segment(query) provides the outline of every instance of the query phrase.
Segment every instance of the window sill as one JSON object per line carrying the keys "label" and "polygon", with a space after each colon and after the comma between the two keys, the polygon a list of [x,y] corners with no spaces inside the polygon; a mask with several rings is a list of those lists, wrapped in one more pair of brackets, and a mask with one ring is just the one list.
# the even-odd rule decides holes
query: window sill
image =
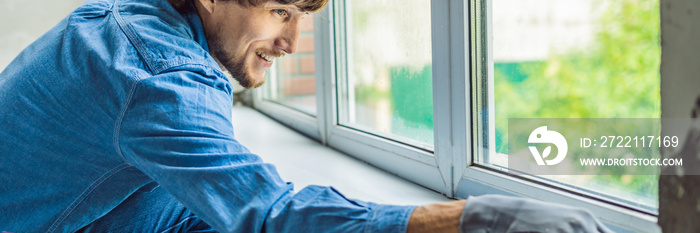
{"label": "window sill", "polygon": [[418,205],[451,200],[438,193],[391,174],[325,146],[294,131],[260,113],[248,107],[234,106],[232,119],[237,140],[268,163],[275,165],[279,174],[284,180],[295,184],[295,192],[309,185],[332,186],[348,197],[355,199],[383,204],[404,205]]}

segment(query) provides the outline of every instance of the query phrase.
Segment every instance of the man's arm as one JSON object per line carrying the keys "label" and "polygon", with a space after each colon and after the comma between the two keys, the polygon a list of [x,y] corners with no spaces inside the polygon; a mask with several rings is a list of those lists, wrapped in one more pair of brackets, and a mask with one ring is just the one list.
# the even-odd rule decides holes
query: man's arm
{"label": "man's arm", "polygon": [[175,71],[144,78],[133,89],[129,105],[124,111],[123,120],[117,132],[116,146],[128,162],[149,176],[191,211],[220,232],[404,232],[413,207],[379,205],[347,199],[331,187],[309,186],[294,194],[292,185],[281,180],[273,165],[263,163],[259,157],[252,154],[235,140],[231,123],[231,97],[228,91],[228,82],[222,77],[211,75],[201,66],[186,67],[189,71]]}
{"label": "man's arm", "polygon": [[458,201],[444,202],[421,206],[417,207],[412,214],[407,227],[407,233],[422,233],[435,232],[454,233],[458,233],[461,214],[467,201],[465,200],[460,200]]}

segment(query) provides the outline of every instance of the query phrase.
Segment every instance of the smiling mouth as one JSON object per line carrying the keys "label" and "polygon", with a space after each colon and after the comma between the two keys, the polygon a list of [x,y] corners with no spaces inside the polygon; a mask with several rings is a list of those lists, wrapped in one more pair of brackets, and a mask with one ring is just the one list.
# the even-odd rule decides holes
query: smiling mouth
{"label": "smiling mouth", "polygon": [[275,58],[285,56],[283,55],[287,55],[286,54],[282,52],[279,52],[271,54],[264,52],[256,52],[257,55],[261,58],[269,62],[272,62]]}
{"label": "smiling mouth", "polygon": [[261,50],[256,51],[256,55],[257,55],[264,60],[268,62],[272,62],[275,58],[284,56],[287,54],[283,51],[269,50],[263,49],[259,49]]}
{"label": "smiling mouth", "polygon": [[269,62],[273,61],[275,57],[270,55],[268,55],[262,52],[257,52],[256,54],[260,57]]}

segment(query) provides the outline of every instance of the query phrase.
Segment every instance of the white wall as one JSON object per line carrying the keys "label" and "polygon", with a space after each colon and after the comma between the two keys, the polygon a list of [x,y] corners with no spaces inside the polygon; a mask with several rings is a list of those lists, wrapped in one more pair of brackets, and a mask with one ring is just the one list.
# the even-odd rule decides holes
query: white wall
{"label": "white wall", "polygon": [[85,0],[0,0],[0,70],[3,70],[14,58],[18,54],[27,46],[55,25]]}

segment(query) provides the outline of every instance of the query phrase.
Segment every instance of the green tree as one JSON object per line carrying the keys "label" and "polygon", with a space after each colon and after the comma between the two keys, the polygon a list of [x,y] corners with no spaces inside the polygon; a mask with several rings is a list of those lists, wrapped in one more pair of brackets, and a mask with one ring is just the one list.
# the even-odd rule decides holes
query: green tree
{"label": "green tree", "polygon": [[[495,64],[494,82],[495,87],[497,152],[507,153],[507,118],[660,118],[660,79],[659,70],[661,49],[660,40],[659,0],[618,0],[620,1],[599,2],[607,7],[598,20],[594,40],[588,47],[550,55],[547,60],[516,63],[507,63]],[[625,187],[627,191],[656,200],[658,176],[619,176],[597,176],[593,178],[597,183],[612,187]]]}

